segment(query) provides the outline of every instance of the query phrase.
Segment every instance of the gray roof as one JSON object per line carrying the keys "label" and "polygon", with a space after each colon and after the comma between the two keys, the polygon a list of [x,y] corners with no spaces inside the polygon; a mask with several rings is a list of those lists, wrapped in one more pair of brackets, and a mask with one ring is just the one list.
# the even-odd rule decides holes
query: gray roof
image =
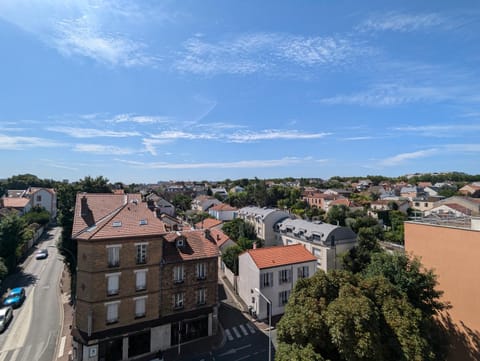
{"label": "gray roof", "polygon": [[[238,212],[238,214],[256,216],[258,216],[262,218],[266,218],[269,215],[275,212],[279,212],[280,210],[279,209],[271,208],[264,208],[252,206],[242,207]],[[286,216],[288,216],[287,213]]]}

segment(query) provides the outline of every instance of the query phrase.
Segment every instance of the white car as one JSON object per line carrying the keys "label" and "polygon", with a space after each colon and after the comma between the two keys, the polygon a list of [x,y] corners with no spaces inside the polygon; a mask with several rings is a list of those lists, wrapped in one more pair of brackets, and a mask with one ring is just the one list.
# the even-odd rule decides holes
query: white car
{"label": "white car", "polygon": [[9,306],[1,309],[0,310],[0,332],[3,332],[6,328],[12,319],[13,317],[13,312],[12,307]]}

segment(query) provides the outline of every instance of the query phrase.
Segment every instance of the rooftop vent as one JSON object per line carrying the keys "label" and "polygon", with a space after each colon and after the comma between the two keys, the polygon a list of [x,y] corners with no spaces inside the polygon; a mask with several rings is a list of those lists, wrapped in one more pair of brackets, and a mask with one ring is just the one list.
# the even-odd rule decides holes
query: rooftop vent
{"label": "rooftop vent", "polygon": [[139,223],[141,225],[147,225],[148,223],[146,219],[141,219]]}
{"label": "rooftop vent", "polygon": [[120,227],[122,226],[122,222],[120,221],[114,221],[112,224],[113,227]]}

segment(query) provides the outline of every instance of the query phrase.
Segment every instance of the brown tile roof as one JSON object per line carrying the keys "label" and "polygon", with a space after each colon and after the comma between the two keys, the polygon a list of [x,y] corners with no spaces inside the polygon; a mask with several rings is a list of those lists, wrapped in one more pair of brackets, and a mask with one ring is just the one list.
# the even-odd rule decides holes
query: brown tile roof
{"label": "brown tile roof", "polygon": [[196,229],[208,229],[216,227],[222,224],[223,222],[219,220],[212,218],[207,218],[201,222],[198,222],[195,226]]}
{"label": "brown tile roof", "polygon": [[34,187],[30,187],[28,191],[29,191],[28,194],[33,194],[38,191],[43,189],[44,190],[51,193],[51,194],[55,194],[56,193],[54,189],[52,188]]}
{"label": "brown tile roof", "polygon": [[147,204],[141,201],[141,196],[138,194],[118,195],[114,194],[89,194],[79,193],[77,195],[72,236],[72,238],[93,240],[98,239],[150,236],[160,235],[165,233],[165,228],[164,223],[155,216],[155,213],[148,209]]}
{"label": "brown tile roof", "polygon": [[471,210],[457,203],[445,203],[444,205],[449,207],[450,208],[467,215],[470,215],[471,211]]}
{"label": "brown tile roof", "polygon": [[294,245],[267,247],[248,250],[244,253],[248,253],[259,269],[283,266],[287,265],[312,261],[316,261],[316,257],[311,254],[302,244],[295,244]]}
{"label": "brown tile roof", "polygon": [[[212,241],[206,238],[204,230],[195,230],[193,231],[170,232],[163,236],[166,242],[164,242],[163,257],[165,262],[170,263],[175,263],[184,261],[215,257],[219,257],[219,251],[217,245]],[[185,240],[184,246],[178,247],[176,245],[176,241],[179,237],[183,237]]]}
{"label": "brown tile roof", "polygon": [[238,209],[234,207],[224,203],[219,203],[221,204],[214,205],[214,206],[210,208],[210,210],[219,211],[233,211],[238,210]]}
{"label": "brown tile roof", "polygon": [[29,203],[30,199],[28,198],[18,198],[14,197],[10,198],[11,197],[5,197],[7,198],[3,198],[3,204],[5,208],[23,208]]}
{"label": "brown tile roof", "polygon": [[210,231],[212,237],[216,243],[218,247],[220,247],[224,244],[231,238],[222,231],[218,229],[213,229]]}
{"label": "brown tile roof", "polygon": [[351,205],[351,203],[349,199],[344,198],[342,199],[336,199],[330,202],[330,206],[337,205],[343,205],[347,206],[347,207]]}

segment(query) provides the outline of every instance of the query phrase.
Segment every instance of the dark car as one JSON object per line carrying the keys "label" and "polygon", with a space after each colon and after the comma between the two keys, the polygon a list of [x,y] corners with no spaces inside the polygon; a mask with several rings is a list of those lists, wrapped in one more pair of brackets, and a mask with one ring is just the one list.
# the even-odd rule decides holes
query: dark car
{"label": "dark car", "polygon": [[1,309],[0,310],[0,332],[3,332],[6,328],[12,319],[13,315],[13,312],[11,307],[6,307]]}
{"label": "dark car", "polygon": [[44,248],[46,249],[41,249],[36,252],[35,257],[37,259],[44,259],[48,257],[48,249]]}
{"label": "dark car", "polygon": [[20,307],[23,303],[25,299],[25,289],[22,287],[17,287],[9,291],[6,297],[3,302],[3,306],[8,307],[6,306],[10,306],[14,308]]}

